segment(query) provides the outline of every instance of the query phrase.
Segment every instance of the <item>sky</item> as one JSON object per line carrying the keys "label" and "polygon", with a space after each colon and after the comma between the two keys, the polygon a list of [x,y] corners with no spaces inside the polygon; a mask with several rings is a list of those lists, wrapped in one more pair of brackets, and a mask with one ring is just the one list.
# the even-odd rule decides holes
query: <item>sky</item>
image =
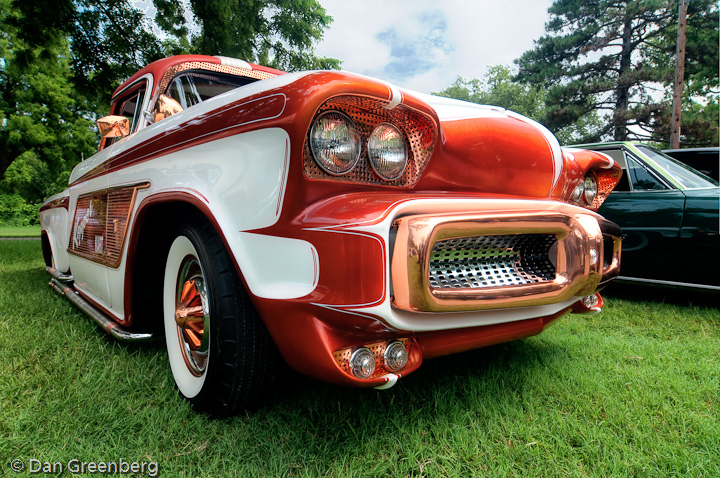
{"label": "sky", "polygon": [[[467,78],[482,78],[489,66],[510,65],[526,51],[533,47],[533,41],[544,35],[544,26],[549,18],[547,11],[554,0],[317,0],[334,20],[315,49],[316,55],[340,59],[344,70],[379,78],[408,89],[429,93],[447,88],[460,76]],[[154,8],[148,0],[130,0],[136,7],[154,17]]]}
{"label": "sky", "polygon": [[340,59],[344,70],[380,78],[402,87],[426,93],[441,90],[451,85],[459,75],[468,78],[482,78],[490,65],[511,65],[514,60],[533,47],[533,41],[544,35],[544,26],[549,17],[547,11],[553,0],[319,0],[326,12],[335,19],[315,49],[316,55]]}

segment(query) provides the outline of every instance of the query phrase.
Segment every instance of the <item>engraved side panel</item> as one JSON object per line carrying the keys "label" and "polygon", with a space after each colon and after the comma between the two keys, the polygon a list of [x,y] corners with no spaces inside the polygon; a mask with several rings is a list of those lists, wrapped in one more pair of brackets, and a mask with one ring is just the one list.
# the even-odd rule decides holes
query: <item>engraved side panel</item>
{"label": "engraved side panel", "polygon": [[127,226],[132,208],[137,192],[137,187],[118,189],[108,191],[105,253],[105,263],[111,267],[118,267],[120,263],[126,235]]}
{"label": "engraved side panel", "polygon": [[149,183],[141,184],[93,192],[79,197],[75,212],[68,252],[95,262],[115,268],[119,266],[126,237],[127,226],[138,189],[147,187]]}
{"label": "engraved side panel", "polygon": [[104,247],[106,223],[106,211],[107,191],[101,191],[82,196],[78,198],[70,239],[68,252],[96,262],[104,262]]}

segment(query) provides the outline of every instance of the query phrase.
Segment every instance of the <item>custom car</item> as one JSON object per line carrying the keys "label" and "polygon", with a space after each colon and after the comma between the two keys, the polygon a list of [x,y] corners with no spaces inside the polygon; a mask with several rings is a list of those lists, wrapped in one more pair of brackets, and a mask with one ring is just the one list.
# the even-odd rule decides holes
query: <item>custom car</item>
{"label": "custom car", "polygon": [[230,58],[189,55],[160,59],[131,76],[112,95],[111,115],[97,121],[102,137],[99,153],[76,165],[65,191],[47,199],[40,211],[43,250],[52,285],[113,336],[128,341],[164,336],[171,370],[180,393],[203,411],[223,416],[261,404],[280,360],[307,376],[341,385],[388,388],[430,358],[531,336],[567,312],[597,312],[603,306],[598,290],[618,274],[621,242],[619,228],[595,213],[620,177],[620,169],[609,156],[588,151],[564,151],[545,127],[509,111],[411,92],[379,80],[340,71],[283,72]]}
{"label": "custom car", "polygon": [[720,290],[720,277],[717,273],[717,257],[720,250],[720,189],[717,182],[674,159],[647,145],[630,142],[580,145],[580,147],[598,151],[611,157],[622,167],[623,173],[620,181],[599,210],[602,215],[621,226],[624,234],[622,280]]}

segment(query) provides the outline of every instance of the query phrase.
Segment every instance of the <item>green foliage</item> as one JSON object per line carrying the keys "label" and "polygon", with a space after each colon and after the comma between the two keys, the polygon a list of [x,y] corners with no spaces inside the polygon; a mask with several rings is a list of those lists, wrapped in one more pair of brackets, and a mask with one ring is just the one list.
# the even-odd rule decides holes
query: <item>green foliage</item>
{"label": "green foliage", "polygon": [[104,110],[107,106],[110,95],[120,82],[148,63],[165,56],[161,43],[150,30],[142,12],[132,6],[128,0],[34,0],[30,2],[23,0],[12,0],[12,7],[17,14],[10,24],[17,27],[17,38],[31,46],[16,56],[20,67],[27,67],[39,58],[57,61],[59,52],[47,50],[60,39],[71,46],[69,58],[72,68],[74,88],[91,104],[91,111]]}
{"label": "green foliage", "polygon": [[545,91],[541,88],[537,88],[531,85],[521,84],[513,81],[513,73],[510,67],[502,65],[489,67],[486,77],[482,79],[467,79],[460,77],[449,87],[439,92],[433,92],[433,94],[481,104],[497,106],[519,113],[534,119],[543,117]]}
{"label": "green foliage", "polygon": [[190,8],[200,30],[193,35],[185,20],[185,13],[181,5],[165,0],[153,0],[158,12],[156,21],[163,30],[174,37],[175,48],[192,53],[231,56],[288,71],[315,69],[336,69],[340,67],[340,60],[314,56],[313,44],[321,39],[323,32],[332,21],[318,1],[310,0],[297,1],[287,0],[190,0]]}
{"label": "green foliage", "polygon": [[[20,39],[17,29],[18,11],[12,9],[8,0],[0,0],[0,24],[3,32],[0,44],[0,56],[3,60],[0,67],[0,192],[18,195],[30,203],[37,203],[45,197],[62,189],[67,183],[59,182],[57,178],[68,178],[67,172],[80,160],[82,155],[90,155],[95,150],[96,138],[82,98],[77,92],[72,81],[68,45],[62,37],[48,35],[44,48],[32,47]],[[34,57],[32,63],[24,64],[20,58]]]}
{"label": "green foliage", "polygon": [[30,226],[39,224],[38,211],[38,205],[28,204],[24,198],[15,194],[0,194],[0,226]]}
{"label": "green foliage", "polygon": [[[547,89],[545,124],[554,130],[562,130],[595,110],[605,111],[605,126],[592,134],[587,140],[613,139],[617,140],[634,139],[659,141],[670,110],[667,98],[657,94],[671,85],[673,79],[678,3],[658,0],[606,0],[590,2],[574,0],[556,0],[549,10],[551,18],[546,27],[548,34],[536,41],[535,48],[525,53],[517,61],[519,68],[518,79],[531,85],[541,85]],[[713,0],[696,0],[689,3],[688,26],[688,81],[692,93],[708,92],[712,85],[717,89],[718,7]],[[707,44],[707,51],[701,50]]]}

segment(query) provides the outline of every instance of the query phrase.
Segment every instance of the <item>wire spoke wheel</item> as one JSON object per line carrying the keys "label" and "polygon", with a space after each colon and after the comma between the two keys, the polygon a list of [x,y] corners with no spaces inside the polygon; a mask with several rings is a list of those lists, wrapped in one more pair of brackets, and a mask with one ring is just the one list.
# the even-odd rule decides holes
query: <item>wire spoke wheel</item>
{"label": "wire spoke wheel", "polygon": [[182,265],[178,277],[177,286],[175,320],[177,324],[177,335],[186,365],[195,376],[201,376],[205,369],[208,361],[209,351],[210,333],[206,334],[205,329],[209,330],[210,320],[209,306],[205,281],[200,265],[196,257],[188,256]]}

